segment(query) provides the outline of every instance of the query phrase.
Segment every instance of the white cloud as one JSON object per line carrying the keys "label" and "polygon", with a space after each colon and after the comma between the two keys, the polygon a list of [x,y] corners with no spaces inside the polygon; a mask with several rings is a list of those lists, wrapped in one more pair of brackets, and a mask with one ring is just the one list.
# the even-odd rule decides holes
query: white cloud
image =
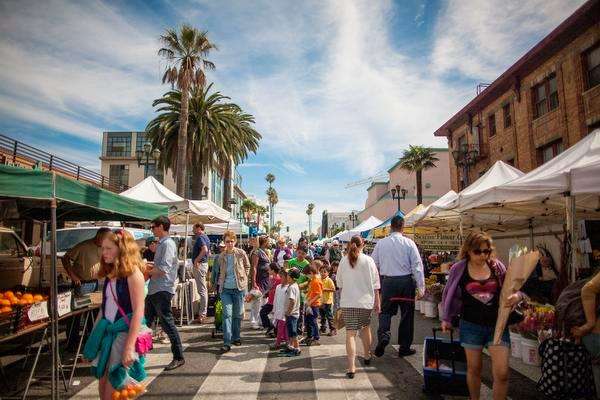
{"label": "white cloud", "polygon": [[501,7],[497,2],[474,0],[449,0],[440,14],[436,29],[436,40],[432,56],[435,72],[442,73],[456,71],[473,79],[493,80],[540,40],[541,36],[547,34],[584,3],[584,0],[503,0]]}
{"label": "white cloud", "polygon": [[295,174],[302,175],[306,175],[307,173],[305,170],[299,163],[295,162],[286,161],[282,163],[282,167],[291,172]]}

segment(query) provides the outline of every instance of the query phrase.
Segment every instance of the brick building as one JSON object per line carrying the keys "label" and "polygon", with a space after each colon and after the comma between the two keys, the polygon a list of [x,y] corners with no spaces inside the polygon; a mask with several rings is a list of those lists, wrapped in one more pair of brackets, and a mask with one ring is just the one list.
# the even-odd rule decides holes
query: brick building
{"label": "brick building", "polygon": [[590,0],[583,5],[435,132],[435,136],[447,136],[449,149],[452,155],[449,159],[451,186],[453,190],[460,190],[478,178],[497,160],[502,160],[526,172],[532,170],[574,144],[593,130],[600,127],[600,0]]}

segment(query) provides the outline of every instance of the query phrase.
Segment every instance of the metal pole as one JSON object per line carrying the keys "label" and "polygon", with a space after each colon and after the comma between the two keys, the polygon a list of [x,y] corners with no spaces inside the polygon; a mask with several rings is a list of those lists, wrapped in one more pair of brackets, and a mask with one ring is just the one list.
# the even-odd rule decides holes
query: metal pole
{"label": "metal pole", "polygon": [[47,225],[47,221],[43,221],[42,225],[41,240],[40,263],[40,268],[39,281],[38,285],[40,289],[41,288],[43,279],[44,278],[45,262],[46,237]]}
{"label": "metal pole", "polygon": [[575,203],[575,199],[572,195],[565,196],[566,215],[566,219],[567,229],[569,233],[570,247],[571,251],[570,262],[569,277],[571,283],[576,279],[576,274],[577,256],[576,251],[578,243],[577,238],[577,233],[575,213],[576,212]]}
{"label": "metal pole", "polygon": [[[187,241],[188,235],[189,215],[189,210],[185,211],[186,217],[185,229],[184,242],[184,250],[183,263],[181,276],[183,281],[185,281],[185,269],[187,257]],[[193,259],[192,262],[193,264]]]}
{"label": "metal pole", "polygon": [[534,239],[534,235],[532,223],[532,219],[530,219],[529,222],[529,242],[530,250],[533,250],[535,246]]}
{"label": "metal pole", "polygon": [[51,301],[52,305],[51,310],[51,344],[52,366],[51,399],[55,400],[59,399],[58,387],[57,383],[58,375],[58,323],[57,300],[57,288],[58,284],[57,280],[56,257],[57,257],[56,236],[57,216],[56,212],[57,208],[57,203],[56,198],[53,198],[50,203],[51,211]]}

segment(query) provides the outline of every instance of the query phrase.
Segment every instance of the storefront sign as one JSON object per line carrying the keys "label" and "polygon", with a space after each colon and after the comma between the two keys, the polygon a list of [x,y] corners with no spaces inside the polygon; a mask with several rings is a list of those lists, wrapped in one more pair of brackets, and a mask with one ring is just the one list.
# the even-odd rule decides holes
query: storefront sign
{"label": "storefront sign", "polygon": [[427,235],[417,234],[415,236],[415,241],[423,250],[436,251],[458,251],[460,244],[460,240],[459,235],[445,233],[447,234],[425,234]]}

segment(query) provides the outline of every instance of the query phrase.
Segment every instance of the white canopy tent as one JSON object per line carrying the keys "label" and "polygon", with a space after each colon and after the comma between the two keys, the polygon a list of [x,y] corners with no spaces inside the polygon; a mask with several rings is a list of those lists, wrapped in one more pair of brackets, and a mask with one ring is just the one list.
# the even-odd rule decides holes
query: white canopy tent
{"label": "white canopy tent", "polygon": [[368,231],[382,224],[381,220],[371,215],[369,218],[357,226],[349,230],[343,232],[337,236],[338,240],[345,242],[349,242],[352,237],[356,235],[361,235],[362,232]]}
{"label": "white canopy tent", "polygon": [[152,175],[133,187],[121,193],[122,196],[137,200],[169,205],[174,208],[170,213],[170,218],[173,224],[194,223],[201,222],[205,224],[216,223],[227,223],[230,218],[230,213],[209,200],[186,200],[174,193],[159,182]]}
{"label": "white canopy tent", "polygon": [[[233,231],[237,235],[248,235],[248,227],[237,220],[232,220],[227,223],[205,224],[205,233],[208,235],[221,235],[228,230]],[[171,226],[171,232],[173,233],[182,235],[185,234],[186,230],[185,224],[176,224]]]}

